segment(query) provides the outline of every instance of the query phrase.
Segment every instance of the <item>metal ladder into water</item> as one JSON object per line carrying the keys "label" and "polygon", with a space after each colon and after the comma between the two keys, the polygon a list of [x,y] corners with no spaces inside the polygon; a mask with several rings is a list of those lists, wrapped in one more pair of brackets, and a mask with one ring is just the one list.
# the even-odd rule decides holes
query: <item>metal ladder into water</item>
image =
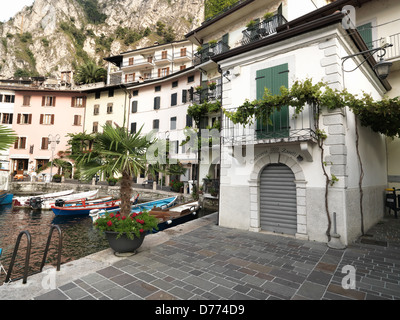
{"label": "metal ladder into water", "polygon": [[[5,283],[8,283],[12,281],[18,280],[22,278],[23,280],[23,284],[26,284],[28,276],[31,247],[32,240],[29,231],[22,231],[18,236],[10,264],[6,276]],[[27,239],[27,248],[25,258],[25,263],[23,276],[12,280],[10,280],[16,257],[19,247],[20,242],[23,235],[26,235]],[[44,253],[41,265],[40,270],[31,274],[31,275],[36,274],[42,272],[47,256],[54,228],[55,230],[56,228],[59,234],[58,250],[57,267],[57,271],[60,271],[61,260],[62,240],[62,231],[58,225],[51,225],[51,226]]]}

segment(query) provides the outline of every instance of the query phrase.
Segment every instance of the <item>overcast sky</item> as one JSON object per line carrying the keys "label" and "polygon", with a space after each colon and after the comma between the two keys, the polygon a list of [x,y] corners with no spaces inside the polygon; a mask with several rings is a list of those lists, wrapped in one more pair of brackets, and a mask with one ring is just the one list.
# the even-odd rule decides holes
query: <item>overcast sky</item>
{"label": "overcast sky", "polygon": [[5,22],[7,21],[23,8],[25,5],[28,6],[33,5],[31,4],[35,1],[33,0],[0,0],[1,1],[0,20],[0,21]]}

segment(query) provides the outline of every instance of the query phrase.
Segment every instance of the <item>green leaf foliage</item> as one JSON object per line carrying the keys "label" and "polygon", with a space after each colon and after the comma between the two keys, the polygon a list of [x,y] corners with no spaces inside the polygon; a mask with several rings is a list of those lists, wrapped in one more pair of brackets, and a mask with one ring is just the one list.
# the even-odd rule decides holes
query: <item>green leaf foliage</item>
{"label": "green leaf foliage", "polygon": [[313,84],[311,78],[304,81],[295,81],[290,89],[282,87],[279,95],[272,95],[267,88],[262,99],[251,101],[247,100],[234,111],[230,111],[224,110],[225,115],[235,124],[239,123],[246,126],[252,124],[255,119],[268,119],[273,112],[284,106],[292,106],[295,110],[295,116],[302,112],[306,104],[312,105],[316,105],[319,111],[323,106],[329,110],[347,107],[359,118],[362,125],[371,128],[373,131],[381,133],[389,137],[400,136],[400,104],[399,97],[391,98],[386,97],[379,101],[375,101],[370,94],[363,93],[361,97],[350,93],[345,89],[341,91],[329,87],[326,83],[320,82]]}

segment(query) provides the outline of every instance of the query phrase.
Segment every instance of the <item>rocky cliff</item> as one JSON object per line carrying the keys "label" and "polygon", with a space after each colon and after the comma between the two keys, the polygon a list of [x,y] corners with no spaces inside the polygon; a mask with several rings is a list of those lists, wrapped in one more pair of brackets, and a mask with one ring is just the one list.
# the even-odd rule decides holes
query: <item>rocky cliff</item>
{"label": "rocky cliff", "polygon": [[0,56],[0,78],[9,78],[15,75],[24,75],[59,76],[60,72],[73,70],[86,61],[93,60],[101,64],[103,57],[116,54],[131,49],[152,45],[155,41],[164,42],[183,39],[184,34],[200,25],[204,16],[204,0],[36,0],[31,7],[25,7],[9,21],[0,25]]}

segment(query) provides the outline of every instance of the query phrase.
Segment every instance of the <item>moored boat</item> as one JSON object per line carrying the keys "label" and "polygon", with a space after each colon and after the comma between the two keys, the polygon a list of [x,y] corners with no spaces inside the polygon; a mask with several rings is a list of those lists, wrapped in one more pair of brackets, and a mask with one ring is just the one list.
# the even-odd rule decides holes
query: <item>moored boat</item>
{"label": "moored boat", "polygon": [[193,201],[166,208],[152,208],[149,212],[149,214],[155,216],[159,221],[158,228],[158,232],[169,228],[195,219],[200,208],[199,201]]}
{"label": "moored boat", "polygon": [[13,195],[12,193],[8,193],[5,191],[1,191],[0,194],[0,205],[4,205],[11,204],[13,199]]}
{"label": "moored boat", "polygon": [[[62,206],[57,206],[55,205],[51,206],[51,210],[53,211],[56,216],[69,216],[84,215],[88,215],[91,210],[108,210],[119,209],[121,202],[120,198],[119,200],[112,200],[103,202],[87,203],[85,201],[81,204]],[[131,202],[134,203],[138,201],[139,194],[136,196],[131,198]]]}
{"label": "moored boat", "polygon": [[75,191],[72,188],[71,190],[67,190],[58,192],[43,194],[39,195],[27,196],[14,197],[12,202],[14,207],[29,207],[30,205],[30,200],[33,198],[39,198],[44,200],[49,199],[54,199],[71,194]]}
{"label": "moored boat", "polygon": [[[166,208],[170,207],[175,204],[177,198],[176,196],[174,197],[170,197],[162,199],[150,201],[148,202],[136,204],[137,205],[132,206],[131,213],[137,213],[144,210],[150,210],[155,207]],[[111,213],[116,213],[121,209],[116,209],[112,210],[106,209],[102,209],[92,210],[89,215],[92,219],[93,223],[107,212]]]}
{"label": "moored boat", "polygon": [[58,200],[67,201],[75,201],[89,200],[94,199],[97,195],[99,190],[92,190],[90,191],[82,192],[78,193],[74,193],[60,197],[51,199],[47,199],[41,202],[41,204],[39,208],[34,206],[31,206],[32,209],[39,209],[50,210],[52,206],[54,206],[56,201]]}

